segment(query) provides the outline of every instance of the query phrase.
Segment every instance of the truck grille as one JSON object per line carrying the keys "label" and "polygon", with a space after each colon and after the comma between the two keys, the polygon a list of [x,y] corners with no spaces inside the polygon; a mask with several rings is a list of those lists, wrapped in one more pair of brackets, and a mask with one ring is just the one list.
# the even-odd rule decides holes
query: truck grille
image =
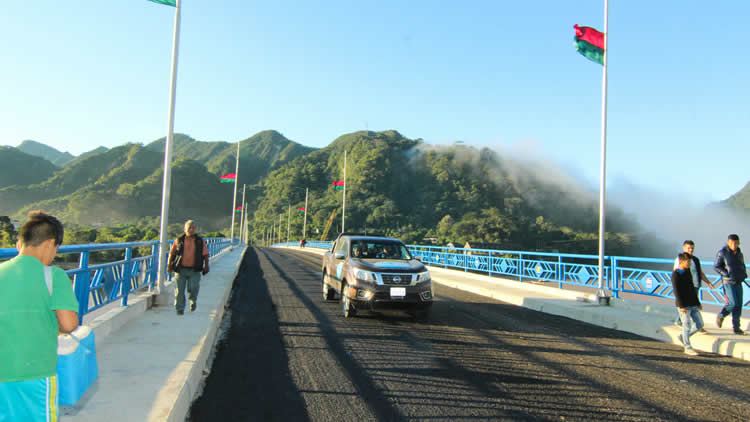
{"label": "truck grille", "polygon": [[384,274],[380,273],[383,281],[383,284],[388,285],[407,285],[411,284],[412,274]]}

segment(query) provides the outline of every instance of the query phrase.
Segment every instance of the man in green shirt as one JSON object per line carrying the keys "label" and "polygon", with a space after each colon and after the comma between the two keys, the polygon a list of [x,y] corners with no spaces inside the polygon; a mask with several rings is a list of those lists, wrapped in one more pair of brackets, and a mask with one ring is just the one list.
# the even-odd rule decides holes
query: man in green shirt
{"label": "man in green shirt", "polygon": [[51,264],[63,239],[63,227],[59,220],[40,211],[29,212],[30,220],[21,228],[17,245],[20,255],[0,265],[0,422],[13,421],[58,421],[56,368],[57,362],[57,332],[70,333],[78,326],[78,304],[73,291],[71,281],[63,270],[55,267],[51,268],[51,287],[45,280],[45,267]]}

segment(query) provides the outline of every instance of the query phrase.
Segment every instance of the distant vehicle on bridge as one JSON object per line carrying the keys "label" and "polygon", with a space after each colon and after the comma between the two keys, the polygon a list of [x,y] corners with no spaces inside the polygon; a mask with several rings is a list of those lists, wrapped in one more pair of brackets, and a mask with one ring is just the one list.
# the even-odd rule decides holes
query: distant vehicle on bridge
{"label": "distant vehicle on bridge", "polygon": [[426,319],[430,313],[434,297],[434,292],[430,273],[421,261],[411,255],[404,243],[397,239],[370,234],[350,233],[341,233],[332,246],[325,254],[322,261],[323,286],[323,300],[327,301],[334,300],[338,294],[342,307],[343,315],[348,318],[356,315],[357,310],[401,309],[408,312],[419,319]]}

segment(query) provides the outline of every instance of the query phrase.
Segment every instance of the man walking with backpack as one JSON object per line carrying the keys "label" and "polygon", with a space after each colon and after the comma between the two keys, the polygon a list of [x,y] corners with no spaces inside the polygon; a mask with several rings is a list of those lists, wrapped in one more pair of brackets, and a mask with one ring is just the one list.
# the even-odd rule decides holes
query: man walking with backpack
{"label": "man walking with backpack", "polygon": [[193,220],[188,220],[184,227],[184,234],[175,240],[170,251],[168,262],[168,272],[176,272],[175,307],[177,315],[183,315],[186,306],[185,293],[187,289],[191,312],[196,309],[201,276],[209,273],[209,252],[205,240],[196,234],[196,228]]}

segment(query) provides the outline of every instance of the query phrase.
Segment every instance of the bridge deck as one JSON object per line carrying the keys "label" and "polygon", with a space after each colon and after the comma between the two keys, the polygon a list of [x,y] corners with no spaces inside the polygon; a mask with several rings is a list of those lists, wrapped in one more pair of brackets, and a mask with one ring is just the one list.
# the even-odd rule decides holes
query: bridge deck
{"label": "bridge deck", "polygon": [[[249,249],[235,283],[225,324],[227,337],[220,340],[201,395],[190,408],[189,420],[350,420],[465,419],[686,420],[749,420],[750,412],[750,362],[712,354],[688,358],[679,346],[497,301],[492,298],[437,284],[438,299],[429,322],[420,323],[403,314],[363,315],[352,320],[343,319],[337,302],[322,302],[318,256],[289,249]],[[238,255],[224,257],[224,271],[212,266],[213,277],[202,284],[199,311],[178,319],[171,310],[158,308],[123,328],[118,340],[100,347],[100,379],[80,404],[74,420],[163,420],[172,405],[183,406],[195,389],[179,387],[187,382],[189,368],[207,357],[200,350],[201,341],[211,342],[202,334],[211,323],[208,302],[222,303],[219,291],[229,286]],[[545,298],[527,292],[525,307],[533,300],[592,307],[573,298]],[[493,288],[454,272],[454,280],[464,278],[485,289]],[[633,315],[634,309],[617,309],[618,319]],[[667,322],[670,315],[650,316]]]}

